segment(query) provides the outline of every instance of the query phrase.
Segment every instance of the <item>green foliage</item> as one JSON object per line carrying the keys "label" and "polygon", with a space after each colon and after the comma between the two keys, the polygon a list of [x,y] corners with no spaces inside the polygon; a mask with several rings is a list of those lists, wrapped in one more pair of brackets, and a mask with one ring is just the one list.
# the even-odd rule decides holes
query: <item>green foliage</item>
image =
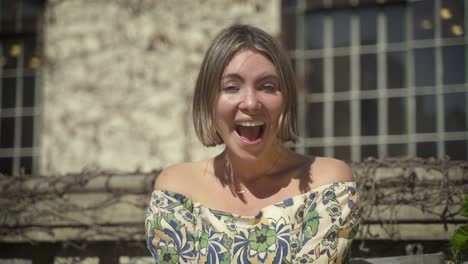
{"label": "green foliage", "polygon": [[[457,228],[454,233],[452,237],[451,242],[453,254],[453,261],[455,261],[455,263],[462,263],[465,252],[468,252],[468,225],[462,225]],[[461,215],[465,217],[468,217],[468,194],[466,194],[463,201],[462,202],[462,208],[460,214]]]}

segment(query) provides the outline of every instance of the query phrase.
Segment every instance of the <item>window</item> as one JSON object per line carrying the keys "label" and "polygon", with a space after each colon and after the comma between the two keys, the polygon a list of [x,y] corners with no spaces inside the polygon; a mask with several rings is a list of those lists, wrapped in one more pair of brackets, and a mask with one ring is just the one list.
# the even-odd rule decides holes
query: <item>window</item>
{"label": "window", "polygon": [[468,78],[467,74],[468,40],[465,27],[468,23],[465,12],[468,8],[466,1],[452,0],[433,0],[415,1],[393,0],[388,1],[282,0],[282,29],[290,56],[305,98],[300,107],[300,133],[303,138],[296,146],[297,150],[307,154],[331,156],[350,161],[357,161],[372,157],[432,157],[443,158],[447,155],[454,160],[467,160],[468,144]]}
{"label": "window", "polygon": [[37,171],[38,142],[39,110],[39,77],[41,60],[40,39],[40,29],[42,18],[43,2],[36,0],[0,0],[0,174],[9,175],[31,174]]}

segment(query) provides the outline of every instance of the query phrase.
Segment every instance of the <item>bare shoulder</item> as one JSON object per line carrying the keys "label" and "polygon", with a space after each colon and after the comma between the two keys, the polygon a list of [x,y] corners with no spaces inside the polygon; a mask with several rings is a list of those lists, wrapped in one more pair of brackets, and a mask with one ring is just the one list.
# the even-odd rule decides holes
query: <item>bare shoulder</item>
{"label": "bare shoulder", "polygon": [[351,167],[343,161],[332,158],[324,157],[315,157],[311,165],[310,171],[310,175],[312,182],[316,185],[322,185],[331,183],[336,182],[350,182],[354,181]]}
{"label": "bare shoulder", "polygon": [[154,190],[165,190],[183,194],[186,196],[190,197],[190,190],[193,188],[190,188],[197,180],[202,172],[202,164],[199,162],[190,162],[186,163],[180,163],[169,166],[162,170],[155,180],[154,185]]}

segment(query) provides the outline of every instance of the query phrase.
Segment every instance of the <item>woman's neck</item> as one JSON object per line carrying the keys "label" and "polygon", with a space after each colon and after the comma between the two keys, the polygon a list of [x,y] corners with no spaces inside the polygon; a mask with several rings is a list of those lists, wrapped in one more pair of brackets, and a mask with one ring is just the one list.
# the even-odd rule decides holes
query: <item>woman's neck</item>
{"label": "woman's neck", "polygon": [[221,154],[225,163],[225,168],[226,176],[233,181],[242,184],[247,184],[258,180],[262,178],[271,176],[281,169],[281,163],[282,165],[290,152],[283,146],[279,144],[272,148],[272,150],[267,153],[252,160],[247,160],[243,159],[231,152],[227,149]]}

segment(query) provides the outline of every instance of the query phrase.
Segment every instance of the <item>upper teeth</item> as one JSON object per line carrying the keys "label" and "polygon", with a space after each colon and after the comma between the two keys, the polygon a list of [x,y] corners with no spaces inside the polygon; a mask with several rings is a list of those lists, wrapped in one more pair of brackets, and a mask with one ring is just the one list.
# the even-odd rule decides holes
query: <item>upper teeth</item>
{"label": "upper teeth", "polygon": [[238,125],[242,126],[251,127],[256,126],[260,126],[264,124],[265,123],[261,121],[258,121],[254,122],[239,122]]}

